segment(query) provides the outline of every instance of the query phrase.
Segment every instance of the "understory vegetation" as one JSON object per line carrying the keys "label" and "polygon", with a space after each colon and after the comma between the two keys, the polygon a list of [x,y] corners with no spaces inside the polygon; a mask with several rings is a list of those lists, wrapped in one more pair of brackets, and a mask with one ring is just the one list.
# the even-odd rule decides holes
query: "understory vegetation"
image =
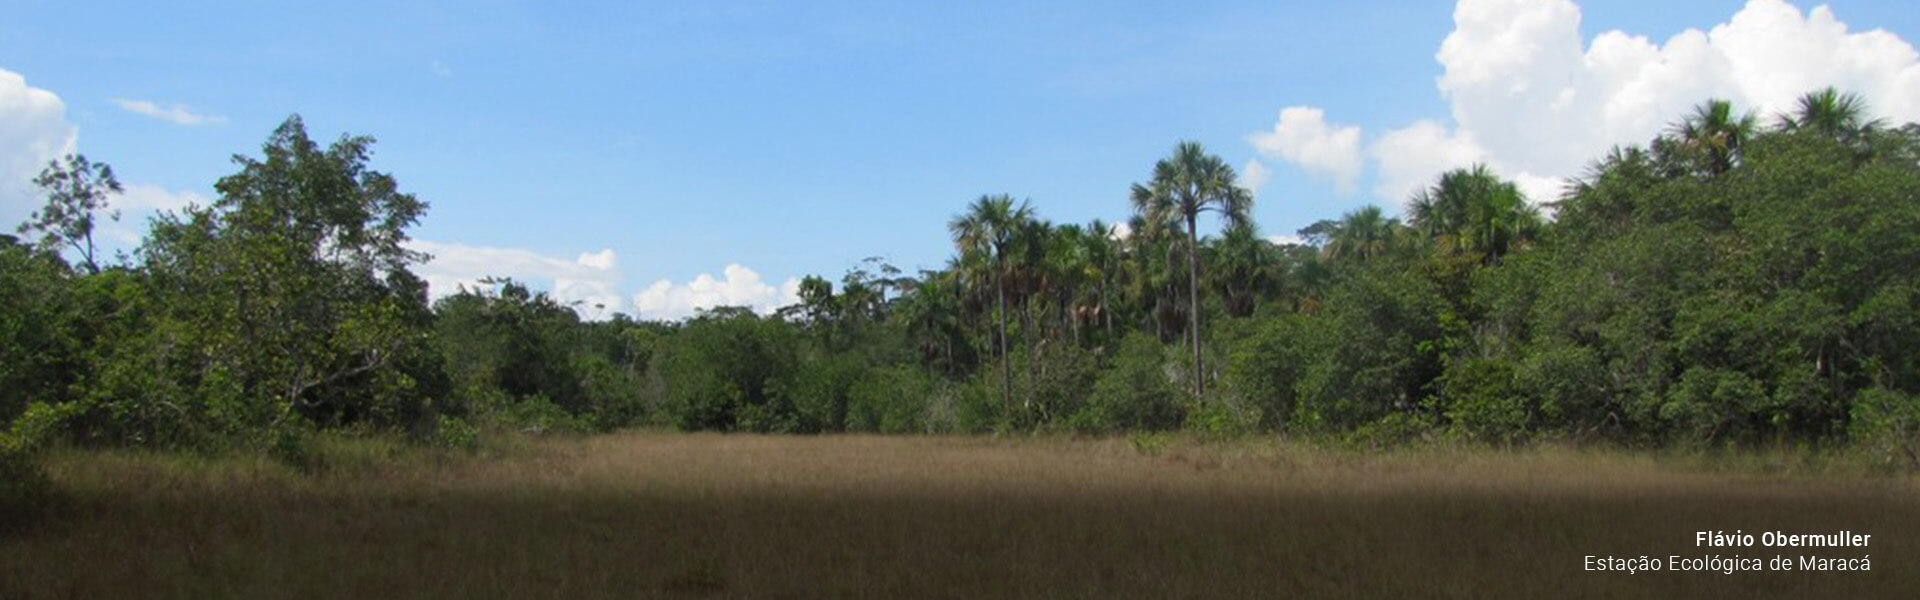
{"label": "understory vegetation", "polygon": [[33,453],[61,446],[259,453],[299,465],[323,431],[387,432],[446,447],[471,447],[496,431],[604,431],[640,425],[702,431],[940,433],[1056,431],[1099,434],[1186,429],[1204,437],[1269,432],[1385,443],[1453,438],[1505,445],[1564,439],[1638,445],[1858,447],[1892,465],[1920,465],[1920,268],[1920,127],[1868,121],[1862,99],[1830,89],[1807,94],[1797,111],[1763,118],[1711,100],[1645,146],[1615,148],[1556,198],[1529,198],[1484,165],[1448,172],[1409,200],[1401,219],[1372,206],[1300,230],[1301,243],[1274,244],[1248,218],[1253,199],[1223,160],[1185,141],[1130,188],[1128,222],[1054,223],[1014,196],[987,195],[962,208],[948,225],[956,251],[945,268],[907,274],[877,258],[861,262],[837,280],[805,278],[798,303],[771,314],[720,306],[681,322],[582,319],[578,309],[512,280],[492,280],[431,302],[406,233],[428,207],[370,164],[372,139],[350,135],[322,146],[294,116],[216,186],[217,200],[156,218],[136,252],[112,262],[96,255],[92,229],[119,188],[109,167],[76,156],[50,165],[39,181],[48,203],[0,249],[0,465],[8,502],[32,502]]}

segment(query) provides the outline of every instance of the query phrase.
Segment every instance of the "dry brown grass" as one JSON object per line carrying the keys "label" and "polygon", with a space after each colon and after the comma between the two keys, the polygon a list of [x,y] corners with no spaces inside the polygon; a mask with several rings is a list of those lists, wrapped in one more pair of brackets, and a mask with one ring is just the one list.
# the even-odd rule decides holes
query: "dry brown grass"
{"label": "dry brown grass", "polygon": [[[397,458],[305,477],[265,461],[204,461],[125,453],[65,453],[49,462],[67,504],[48,522],[0,543],[0,598],[413,597],[1458,597],[1915,597],[1920,510],[1914,479],[1756,468],[1704,471],[1696,462],[1564,449],[1507,452],[1460,450],[1362,454],[1267,442],[1203,445],[1181,441],[1146,453],[1127,440],[633,434],[546,441],[490,459]],[[1874,571],[1863,573],[1593,573],[1580,570],[1583,555],[1701,554],[1873,556]],[[1695,549],[1692,532],[1704,529],[1814,531],[1846,529],[1875,535],[1864,550]]]}

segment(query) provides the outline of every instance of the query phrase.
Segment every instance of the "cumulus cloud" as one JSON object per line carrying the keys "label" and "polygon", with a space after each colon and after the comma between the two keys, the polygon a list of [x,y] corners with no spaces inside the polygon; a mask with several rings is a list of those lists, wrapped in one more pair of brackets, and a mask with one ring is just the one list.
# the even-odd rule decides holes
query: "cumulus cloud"
{"label": "cumulus cloud", "polygon": [[572,304],[584,317],[605,318],[622,309],[622,296],[617,287],[620,280],[615,252],[611,248],[580,255],[574,260],[550,256],[519,248],[487,247],[413,239],[409,244],[411,249],[431,254],[433,258],[415,271],[429,283],[430,296],[437,298],[457,293],[461,286],[478,287],[481,279],[489,277],[509,277],[536,287],[546,286],[553,298],[563,303]]}
{"label": "cumulus cloud", "polygon": [[659,280],[633,297],[633,303],[639,317],[645,319],[679,319],[692,316],[699,310],[723,306],[746,306],[763,313],[769,313],[781,307],[797,303],[799,282],[798,278],[790,278],[778,286],[765,282],[759,273],[738,264],[729,264],[723,270],[721,279],[702,273],[682,285],[666,279]]}
{"label": "cumulus cloud", "polygon": [[1370,146],[1370,153],[1378,167],[1378,177],[1374,192],[1377,197],[1387,200],[1403,200],[1416,190],[1429,184],[1436,174],[1486,159],[1486,153],[1474,140],[1470,132],[1449,131],[1445,126],[1433,121],[1420,121],[1408,127],[1392,131],[1382,136]]}
{"label": "cumulus cloud", "polygon": [[52,160],[73,151],[77,135],[76,128],[65,120],[64,102],[54,93],[28,85],[23,75],[0,68],[0,226],[10,233],[13,225],[23,221],[40,204],[31,180]]}
{"label": "cumulus cloud", "polygon": [[1314,176],[1331,179],[1338,191],[1344,195],[1352,193],[1363,168],[1359,145],[1361,130],[1358,126],[1328,126],[1323,109],[1309,106],[1293,106],[1282,109],[1273,130],[1250,135],[1248,141],[1263,155],[1293,163]]}
{"label": "cumulus cloud", "polygon": [[1257,160],[1249,160],[1238,173],[1236,183],[1237,185],[1250,191],[1257,195],[1259,191],[1271,178],[1271,172],[1261,163]]}
{"label": "cumulus cloud", "polygon": [[178,103],[164,108],[150,101],[133,99],[121,99],[115,98],[113,102],[124,110],[185,126],[223,123],[227,121],[227,117],[216,115],[209,115],[194,113],[187,107]]}
{"label": "cumulus cloud", "polygon": [[[1584,39],[1579,6],[1568,0],[1461,0],[1455,5],[1453,29],[1434,56],[1442,68],[1436,89],[1449,102],[1449,120],[1427,119],[1377,135],[1366,146],[1375,174],[1374,195],[1395,204],[1445,170],[1481,161],[1518,183],[1535,202],[1555,199],[1567,180],[1614,145],[1643,144],[1695,105],[1715,96],[1768,118],[1791,109],[1801,94],[1830,85],[1865,96],[1876,116],[1900,123],[1920,121],[1920,55],[1910,43],[1885,30],[1853,30],[1825,5],[1806,12],[1782,0],[1751,0],[1724,23],[1680,32],[1662,42],[1615,29]],[[1334,146],[1323,133],[1358,129],[1325,126],[1325,114],[1311,107],[1293,107],[1298,127],[1289,128],[1286,110],[1274,131],[1249,138],[1260,152],[1277,155],[1310,171],[1328,171],[1329,161],[1303,149]]]}

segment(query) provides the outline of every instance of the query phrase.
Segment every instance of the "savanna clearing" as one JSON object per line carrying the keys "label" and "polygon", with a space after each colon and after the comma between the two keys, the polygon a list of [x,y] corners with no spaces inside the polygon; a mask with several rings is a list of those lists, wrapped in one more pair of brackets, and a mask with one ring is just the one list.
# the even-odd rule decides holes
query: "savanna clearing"
{"label": "savanna clearing", "polygon": [[[308,474],[259,458],[199,459],[155,453],[62,451],[47,457],[59,500],[53,516],[0,540],[0,598],[412,597],[1459,597],[1909,597],[1920,585],[1914,559],[1920,524],[1916,479],[1845,469],[1826,459],[1748,453],[1726,458],[1544,448],[1508,451],[1429,449],[1365,453],[1266,440],[1214,443],[1156,436],[1112,439],[739,435],[626,433],[574,439],[524,439],[474,455],[437,453],[401,444],[338,442]],[[1872,556],[1870,572],[1656,572],[1635,574],[1582,571],[1583,556],[1694,556]],[[1870,548],[1694,548],[1694,531],[1850,531],[1873,534]]]}

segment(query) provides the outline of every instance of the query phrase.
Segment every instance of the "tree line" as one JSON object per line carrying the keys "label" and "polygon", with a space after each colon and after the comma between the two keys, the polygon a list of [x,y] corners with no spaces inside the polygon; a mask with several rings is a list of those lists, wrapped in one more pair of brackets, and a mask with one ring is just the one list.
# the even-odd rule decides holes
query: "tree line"
{"label": "tree line", "polygon": [[1215,435],[1267,431],[1395,440],[1446,435],[1508,444],[1543,439],[1603,440],[1631,444],[1869,443],[1912,461],[1920,403],[1920,127],[1868,120],[1862,99],[1830,88],[1808,94],[1787,114],[1762,117],[1717,100],[1703,104],[1645,145],[1618,147],[1597,160],[1556,199],[1531,199],[1484,164],[1447,172],[1408,199],[1402,219],[1372,205],[1300,229],[1301,244],[1274,244],[1248,218],[1254,195],[1235,184],[1235,169],[1194,142],[1181,142],[1128,189],[1132,216],[1122,224],[1050,222],[1027,199],[988,194],[964,206],[948,224],[955,250],[944,267],[910,274],[871,258],[835,280],[807,276],[796,304],[767,315],[721,306],[680,322],[581,319],[575,308],[512,280],[492,279],[431,303],[406,234],[428,207],[369,164],[371,137],[345,136],[323,147],[294,116],[217,185],[214,202],[158,216],[133,254],[105,262],[92,245],[93,227],[120,188],[108,166],[76,156],[53,162],[38,180],[47,204],[0,245],[0,415],[9,448],[64,444],[297,452],[304,437],[323,430],[395,431],[458,446],[489,430],[586,431],[635,426],[790,433],[1194,430]]}

